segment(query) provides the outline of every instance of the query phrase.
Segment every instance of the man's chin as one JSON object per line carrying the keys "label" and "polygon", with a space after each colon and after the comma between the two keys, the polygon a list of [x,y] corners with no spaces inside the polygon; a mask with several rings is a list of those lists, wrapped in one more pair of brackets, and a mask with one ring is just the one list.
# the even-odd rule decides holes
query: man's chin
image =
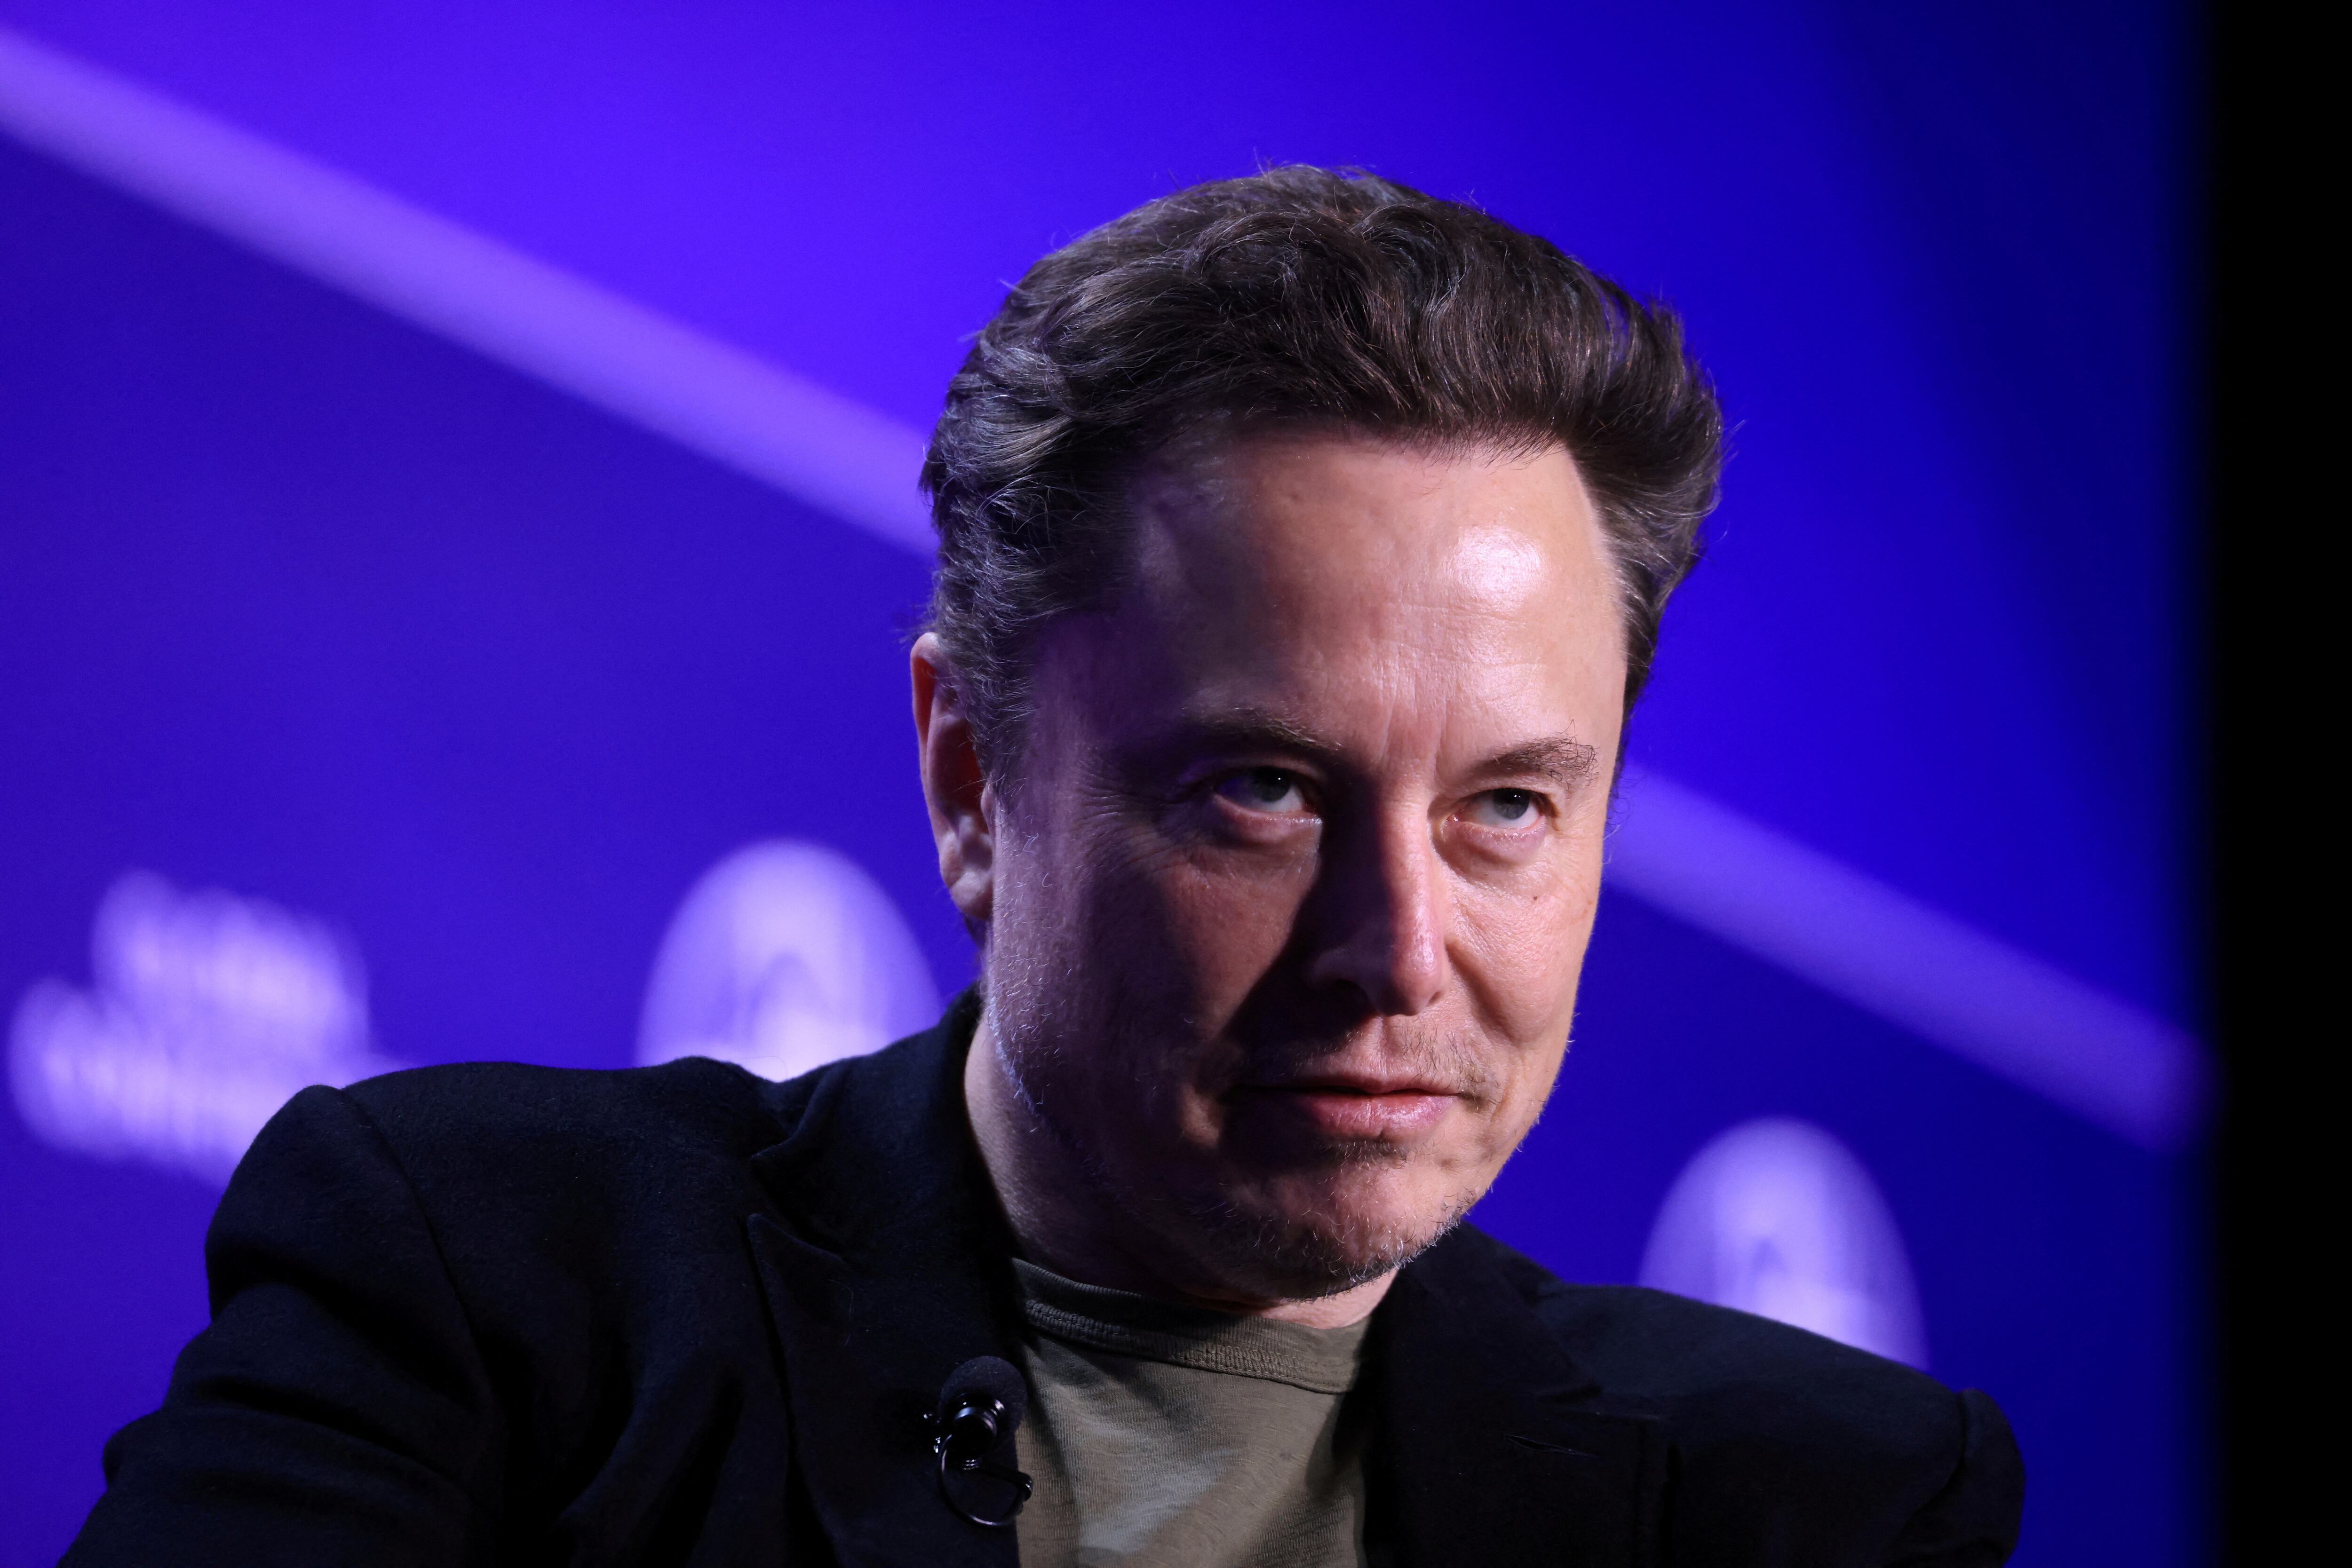
{"label": "man's chin", "polygon": [[1245,1198],[1217,1203],[1193,1217],[1208,1232],[1208,1249],[1230,1287],[1270,1299],[1309,1300],[1334,1294],[1376,1280],[1411,1261],[1459,1223],[1468,1203],[1403,1207],[1383,1204],[1253,1202]]}

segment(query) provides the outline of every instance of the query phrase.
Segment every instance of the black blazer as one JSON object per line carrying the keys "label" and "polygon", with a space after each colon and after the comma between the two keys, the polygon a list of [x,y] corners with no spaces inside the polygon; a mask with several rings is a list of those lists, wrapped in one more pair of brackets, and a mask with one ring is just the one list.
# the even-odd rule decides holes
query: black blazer
{"label": "black blazer", "polygon": [[[388,1564],[1014,1564],[1017,1537],[963,1521],[940,1500],[923,1422],[950,1369],[976,1354],[1019,1359],[1011,1242],[964,1121],[960,1069],[977,1010],[967,996],[934,1030],[780,1086],[708,1060],[615,1073],[488,1065],[426,1069],[297,1096],[264,1130],[229,1186],[205,1242],[214,1322],[182,1354],[162,1408],[118,1433],[104,1453],[109,1487],[65,1562],[75,1566]],[[1376,1314],[1360,1397],[1371,1422],[1367,1553],[1381,1565],[1995,1564],[2014,1542],[2023,1483],[2013,1439],[1993,1401],[1795,1329],[1645,1290],[1570,1285],[1467,1227],[1405,1269]]]}

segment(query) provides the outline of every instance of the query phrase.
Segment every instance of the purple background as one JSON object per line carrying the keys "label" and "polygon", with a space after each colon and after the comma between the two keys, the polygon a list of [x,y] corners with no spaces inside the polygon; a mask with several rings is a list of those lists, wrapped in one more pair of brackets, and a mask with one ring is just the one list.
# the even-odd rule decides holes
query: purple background
{"label": "purple background", "polygon": [[[2186,11],[2162,4],[1331,6],[350,5],[0,0],[0,21],[387,188],[919,425],[1004,281],[1045,248],[1171,186],[1283,160],[1360,164],[1484,204],[1683,309],[1738,424],[1717,550],[1673,612],[1638,758],[2151,1011],[2193,1026],[2201,1019],[2190,734],[2193,453],[2185,404],[2193,41]],[[82,979],[93,904],[131,865],[319,913],[361,943],[382,1047],[397,1057],[625,1064],[653,945],[685,887],[727,849],[778,832],[834,842],[873,871],[912,918],[944,989],[971,967],[921,830],[898,649],[925,579],[907,554],[0,140],[0,1009],[44,975]],[[1795,1113],[1833,1129],[1879,1176],[1913,1250],[1937,1374],[1992,1389],[2013,1415],[2033,1474],[2023,1564],[2200,1562],[2206,1526],[2198,1158],[2142,1152],[1631,901],[1610,899],[1560,1097],[1481,1218],[1566,1274],[1625,1280],[1672,1176],[1705,1140],[1745,1116]],[[159,1396],[173,1352],[204,1320],[198,1241],[215,1194],[191,1180],[50,1153],[0,1111],[0,1564],[49,1561],[96,1495],[101,1438]]]}

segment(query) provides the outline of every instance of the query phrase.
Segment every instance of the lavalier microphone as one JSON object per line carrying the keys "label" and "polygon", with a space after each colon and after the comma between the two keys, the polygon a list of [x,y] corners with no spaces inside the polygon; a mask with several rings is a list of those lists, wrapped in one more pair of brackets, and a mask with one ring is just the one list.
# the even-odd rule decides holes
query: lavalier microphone
{"label": "lavalier microphone", "polygon": [[1031,1477],[1011,1465],[1011,1439],[1026,1412],[1027,1388],[1019,1370],[999,1356],[981,1355],[963,1363],[947,1378],[932,1419],[933,1442],[943,1498],[958,1514],[977,1525],[1008,1527],[1034,1490]]}

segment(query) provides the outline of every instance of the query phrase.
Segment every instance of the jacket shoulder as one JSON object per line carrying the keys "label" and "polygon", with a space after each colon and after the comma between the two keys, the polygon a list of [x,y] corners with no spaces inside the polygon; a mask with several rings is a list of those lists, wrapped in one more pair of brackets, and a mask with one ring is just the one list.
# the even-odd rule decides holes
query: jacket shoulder
{"label": "jacket shoulder", "polygon": [[[376,1145],[416,1196],[454,1268],[503,1273],[508,1248],[583,1260],[715,1245],[761,1203],[750,1161],[785,1134],[801,1092],[711,1060],[688,1059],[651,1068],[601,1071],[482,1062],[413,1069],[359,1082],[340,1092],[341,1107],[318,1106],[313,1117]],[[302,1096],[280,1116],[299,1115]]]}
{"label": "jacket shoulder", "polygon": [[656,1067],[613,1070],[555,1068],[508,1062],[473,1062],[409,1069],[359,1082],[344,1091],[401,1155],[426,1160],[494,1149],[509,1157],[554,1149],[592,1152],[599,1158],[631,1164],[705,1145],[740,1159],[782,1136],[794,1086],[772,1083],[732,1064],[688,1057]]}
{"label": "jacket shoulder", "polygon": [[1573,1361],[1613,1396],[1677,1407],[1753,1406],[1754,1418],[1777,1424],[1854,1426],[1856,1439],[1874,1436],[1899,1447],[1944,1423],[1955,1395],[1940,1382],[1906,1365],[1777,1321],[1640,1286],[1570,1284],[1505,1245],[1480,1235],[1478,1242]]}
{"label": "jacket shoulder", "polygon": [[[1749,1561],[1745,1532],[1777,1511],[1759,1506],[1766,1498],[1879,1543],[1870,1560],[1958,1565],[2002,1563],[2015,1542],[2025,1480],[2013,1437],[1998,1405],[1979,1391],[1958,1392],[1916,1369],[1779,1322],[1642,1287],[1570,1284],[1494,1239],[1473,1233],[1478,1246],[1609,1405],[1655,1415],[1669,1429],[1676,1461],[1678,1542],[1708,1560]],[[1823,1538],[1818,1561],[1842,1560]]]}

